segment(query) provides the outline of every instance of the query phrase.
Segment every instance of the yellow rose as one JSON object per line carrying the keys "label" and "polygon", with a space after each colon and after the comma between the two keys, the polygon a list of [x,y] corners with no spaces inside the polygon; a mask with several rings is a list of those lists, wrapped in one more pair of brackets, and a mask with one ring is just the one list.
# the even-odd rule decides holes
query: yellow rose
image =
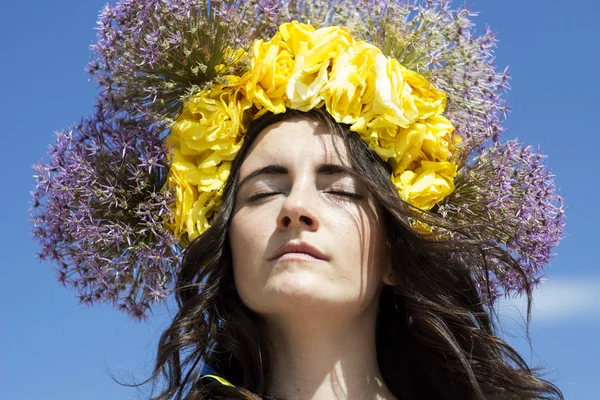
{"label": "yellow rose", "polygon": [[251,70],[248,81],[246,85],[246,91],[249,98],[260,109],[265,108],[274,113],[282,113],[286,111],[285,98],[286,86],[291,75],[294,70],[294,61],[290,53],[282,42],[281,35],[277,34],[271,41],[265,43],[261,40],[256,41],[253,46],[253,54]]}
{"label": "yellow rose", "polygon": [[253,105],[237,88],[220,85],[201,92],[185,103],[183,111],[171,129],[171,133],[165,141],[170,153],[170,167],[167,186],[175,192],[175,201],[172,207],[174,212],[173,220],[167,223],[176,236],[192,240],[207,228],[210,220],[219,207],[221,193],[229,174],[231,162],[241,146],[241,137],[247,128],[249,117],[245,112]]}
{"label": "yellow rose", "polygon": [[457,137],[453,135],[454,128],[450,121],[446,118],[438,115],[428,118],[425,122],[426,131],[425,132],[422,149],[427,160],[434,161],[446,161],[451,158],[455,150],[455,142]]}
{"label": "yellow rose", "polygon": [[405,81],[402,73],[404,68],[396,59],[386,57],[382,54],[377,54],[375,60],[375,96],[372,111],[366,113],[365,118],[368,120],[374,118],[384,118],[397,125],[406,128],[412,123],[421,118],[413,97],[411,87]]}
{"label": "yellow rose", "polygon": [[376,118],[369,121],[363,117],[359,117],[355,123],[350,128],[350,130],[359,133],[360,137],[368,144],[370,149],[376,152],[384,161],[388,162],[398,155],[397,141],[402,139],[398,138],[399,129],[397,125],[385,118]]}
{"label": "yellow rose", "polygon": [[403,172],[408,169],[414,170],[423,158],[423,153],[422,149],[427,130],[426,124],[421,123],[415,123],[406,128],[399,128],[395,138],[391,139],[384,139],[382,143],[389,146],[393,145],[395,150],[395,155],[389,161],[394,171],[398,174]]}
{"label": "yellow rose", "polygon": [[376,152],[383,160],[390,163],[394,169],[403,171],[409,166],[414,165],[414,161],[422,159],[422,146],[424,138],[426,134],[426,128],[425,124],[419,123],[413,123],[407,128],[401,128],[393,122],[393,118],[384,115],[378,118],[374,118],[369,121],[361,117],[349,128],[353,131],[358,132],[361,137],[369,146],[369,148]]}
{"label": "yellow rose", "polygon": [[169,176],[167,180],[167,186],[172,189],[175,195],[175,201],[171,207],[173,211],[173,218],[168,224],[173,232],[179,237],[187,233],[190,229],[193,230],[193,222],[190,217],[190,211],[194,203],[198,197],[197,187],[189,182],[188,177],[189,172],[195,170],[194,160],[193,156],[186,156],[182,154],[176,146],[178,142],[178,138],[170,138],[169,144],[174,145],[170,152],[170,159]]}
{"label": "yellow rose", "polygon": [[329,82],[323,89],[327,111],[332,115],[337,122],[347,124],[354,124],[372,103],[375,95],[375,89],[374,62],[376,54],[380,53],[379,49],[364,42],[359,42],[340,55],[334,60],[329,77]]}
{"label": "yellow rose", "polygon": [[172,167],[171,165],[167,182],[167,187],[173,190],[175,200],[172,204],[171,208],[173,212],[172,219],[166,222],[167,228],[171,230],[176,237],[181,237],[191,229],[193,230],[193,223],[190,217],[190,212],[198,195],[196,188],[188,183],[181,175],[178,166]]}
{"label": "yellow rose", "polygon": [[331,60],[335,60],[340,54],[345,53],[354,45],[354,39],[346,28],[336,26],[318,29],[310,35],[308,47],[308,50],[304,56],[303,68],[304,72],[309,74],[316,73],[322,69],[330,66]]}
{"label": "yellow rose", "polygon": [[419,119],[424,119],[434,115],[439,115],[444,111],[446,104],[446,96],[445,92],[439,91],[426,79],[421,75],[413,71],[403,67],[402,72],[404,79],[410,86],[412,90],[412,96],[419,115]]}
{"label": "yellow rose", "polygon": [[[324,99],[321,92],[328,80],[327,68],[323,68],[316,74],[306,74],[298,67],[288,82],[286,93],[288,100],[286,104],[288,108],[306,112],[312,109],[321,107],[324,103]],[[300,57],[296,59],[296,64],[303,61]]]}
{"label": "yellow rose", "polygon": [[220,171],[229,171],[230,167],[230,161],[225,161],[217,152],[207,151],[191,160],[180,160],[174,159],[173,163],[180,169],[184,171],[183,176],[189,184],[195,185],[199,192],[207,192],[219,190],[225,181],[221,179],[223,175]]}
{"label": "yellow rose", "polygon": [[399,175],[395,174],[392,175],[392,181],[398,189],[401,198],[414,206],[423,210],[430,210],[437,203],[445,198],[454,190],[454,180],[457,168],[455,164],[451,162],[442,162],[422,161],[421,166],[414,170],[407,170]]}
{"label": "yellow rose", "polygon": [[170,168],[167,186],[175,192],[175,201],[172,207],[173,211],[173,219],[167,224],[177,237],[183,237],[187,234],[187,239],[192,240],[207,228],[211,217],[218,209],[220,202],[220,197],[225,184],[230,174],[231,162],[222,160],[216,152],[207,151],[198,156],[183,155],[176,146],[177,138],[170,138],[170,143],[175,145],[170,152]]}
{"label": "yellow rose", "polygon": [[240,135],[245,132],[249,123],[249,116],[245,113],[253,104],[237,90],[223,86],[216,86],[209,90],[202,91],[184,104],[184,109],[172,128],[170,137],[175,136],[180,138],[180,147],[182,154],[196,155],[209,149],[219,151],[222,156],[231,159],[237,151],[235,145],[229,150],[225,150],[239,141]]}
{"label": "yellow rose", "polygon": [[287,48],[292,56],[296,57],[300,52],[301,47],[306,48],[312,33],[315,32],[315,28],[310,25],[299,23],[296,21],[280,25],[278,33],[275,35],[280,35],[281,39],[285,42]]}
{"label": "yellow rose", "polygon": [[210,221],[218,212],[220,208],[223,189],[229,175],[231,166],[231,162],[226,162],[221,164],[211,176],[206,178],[203,184],[215,190],[197,192],[199,193],[189,213],[189,219],[190,223],[187,232],[189,240],[192,240],[200,234],[210,227]]}
{"label": "yellow rose", "polygon": [[209,222],[219,210],[221,203],[221,195],[216,195],[210,192],[202,192],[189,211],[189,219],[190,223],[186,233],[190,242],[206,230],[211,226]]}
{"label": "yellow rose", "polygon": [[332,60],[345,52],[353,43],[352,37],[345,28],[333,27],[320,29],[310,34],[308,42],[304,41],[298,42],[298,47],[295,57],[295,66],[293,74],[289,79],[286,92],[288,100],[287,107],[302,111],[308,111],[322,106],[324,102],[324,96],[322,91],[329,79],[328,73]]}

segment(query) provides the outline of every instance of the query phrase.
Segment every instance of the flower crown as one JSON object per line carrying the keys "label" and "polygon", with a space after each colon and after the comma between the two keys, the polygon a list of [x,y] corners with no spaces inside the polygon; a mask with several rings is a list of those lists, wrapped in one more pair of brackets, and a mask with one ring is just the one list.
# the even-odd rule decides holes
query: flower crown
{"label": "flower crown", "polygon": [[472,272],[483,296],[491,301],[500,294],[520,293],[524,287],[538,284],[564,229],[563,202],[544,163],[545,156],[516,141],[501,142],[502,123],[507,110],[503,93],[509,87],[506,71],[496,72],[493,62],[494,35],[489,30],[479,37],[473,32],[470,12],[465,9],[451,10],[448,1],[335,1],[327,2],[267,0],[232,1],[164,0],[124,0],[115,6],[107,5],[100,15],[98,39],[88,71],[101,86],[94,116],[59,134],[46,163],[34,166],[37,181],[32,210],[34,234],[43,247],[39,257],[57,262],[60,282],[78,289],[82,303],[110,302],[136,318],[143,318],[153,303],[163,300],[173,288],[183,247],[207,229],[219,209],[223,188],[250,122],[266,113],[324,108],[336,122],[345,124],[391,167],[391,178],[401,198],[424,212],[435,213],[451,223],[460,224],[466,237],[492,243],[509,251],[527,274],[526,281],[507,272],[502,260],[490,260],[490,272]]}
{"label": "flower crown", "polygon": [[[429,210],[453,191],[457,164],[451,160],[454,150],[453,125],[442,115],[446,104],[446,96],[421,75],[402,66],[396,59],[385,56],[376,46],[354,39],[347,29],[340,27],[325,27],[317,30],[310,25],[294,22],[282,24],[273,38],[266,42],[258,40],[252,45],[250,58],[243,50],[235,51],[235,62],[249,63],[251,68],[241,76],[223,75],[221,83],[199,92],[184,103],[183,111],[176,121],[166,142],[171,151],[171,159],[168,186],[175,190],[174,218],[168,225],[177,237],[186,236],[192,240],[208,228],[212,218],[219,208],[221,193],[230,171],[231,161],[237,153],[249,122],[269,111],[275,114],[283,113],[288,109],[306,111],[323,106],[336,122],[350,125],[350,130],[356,132],[392,169],[391,178],[403,200],[423,210]],[[218,70],[226,69],[220,64]]]}

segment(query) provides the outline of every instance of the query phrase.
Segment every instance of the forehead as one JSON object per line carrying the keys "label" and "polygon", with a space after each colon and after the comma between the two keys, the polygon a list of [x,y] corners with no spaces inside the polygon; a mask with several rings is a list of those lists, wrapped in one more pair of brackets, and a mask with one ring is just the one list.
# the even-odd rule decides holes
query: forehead
{"label": "forehead", "polygon": [[242,175],[254,167],[267,164],[273,164],[290,165],[308,162],[314,164],[337,164],[348,165],[348,153],[345,142],[338,134],[330,132],[326,122],[295,118],[270,125],[260,132],[252,145],[248,154],[241,167]]}

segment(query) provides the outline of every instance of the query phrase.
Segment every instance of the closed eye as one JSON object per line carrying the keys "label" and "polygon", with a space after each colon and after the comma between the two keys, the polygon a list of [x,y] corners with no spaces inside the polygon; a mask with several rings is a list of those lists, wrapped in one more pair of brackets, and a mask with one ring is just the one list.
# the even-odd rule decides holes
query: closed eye
{"label": "closed eye", "polygon": [[273,191],[271,192],[262,192],[256,193],[250,196],[249,196],[247,200],[250,202],[255,201],[272,196],[274,196],[280,194],[281,194],[281,192]]}
{"label": "closed eye", "polygon": [[[354,199],[359,200],[365,198],[361,194],[348,191],[338,190],[330,190],[325,192],[325,193]],[[265,198],[281,194],[281,192],[274,191],[272,192],[264,192],[256,193],[247,198],[249,202],[256,201]]]}
{"label": "closed eye", "polygon": [[364,198],[364,196],[358,193],[341,190],[330,190],[325,192],[325,193],[332,194],[340,196],[347,197],[354,199],[359,200]]}

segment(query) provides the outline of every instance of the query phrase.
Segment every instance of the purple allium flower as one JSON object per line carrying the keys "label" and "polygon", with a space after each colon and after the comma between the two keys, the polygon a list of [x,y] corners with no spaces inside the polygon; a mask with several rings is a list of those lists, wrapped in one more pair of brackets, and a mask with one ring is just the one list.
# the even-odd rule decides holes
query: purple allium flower
{"label": "purple allium flower", "polygon": [[101,110],[97,115],[66,131],[57,133],[55,146],[50,147],[48,163],[35,165],[36,182],[31,212],[34,224],[34,235],[41,245],[40,259],[54,261],[58,266],[59,281],[78,290],[80,302],[89,305],[99,302],[112,303],[136,318],[143,318],[151,303],[164,299],[171,288],[181,252],[176,239],[164,226],[164,219],[170,216],[170,193],[161,190],[166,176],[167,162],[159,127],[144,121],[118,117],[108,118]]}
{"label": "purple allium flower", "polygon": [[101,99],[109,109],[118,112],[125,110],[134,115],[150,115],[156,119],[168,122],[180,111],[183,99],[209,84],[216,78],[215,65],[224,64],[223,56],[227,48],[248,48],[249,44],[258,34],[270,34],[276,30],[276,21],[281,9],[281,3],[275,0],[247,1],[232,2],[219,0],[209,2],[189,0],[126,0],[114,6],[108,4],[99,15],[97,42],[91,46],[94,56],[86,69],[102,87]]}
{"label": "purple allium flower", "polygon": [[463,230],[473,238],[496,243],[505,249],[518,261],[526,276],[518,276],[502,268],[504,264],[500,259],[491,265],[494,276],[490,283],[494,292],[508,294],[515,293],[520,294],[524,289],[524,280],[532,287],[536,286],[543,276],[543,269],[554,255],[552,250],[564,236],[565,214],[563,199],[558,193],[551,173],[544,163],[546,156],[515,140],[502,144],[496,143],[474,159],[468,167],[462,170],[456,180],[456,190],[437,211],[456,224],[469,225]]}

